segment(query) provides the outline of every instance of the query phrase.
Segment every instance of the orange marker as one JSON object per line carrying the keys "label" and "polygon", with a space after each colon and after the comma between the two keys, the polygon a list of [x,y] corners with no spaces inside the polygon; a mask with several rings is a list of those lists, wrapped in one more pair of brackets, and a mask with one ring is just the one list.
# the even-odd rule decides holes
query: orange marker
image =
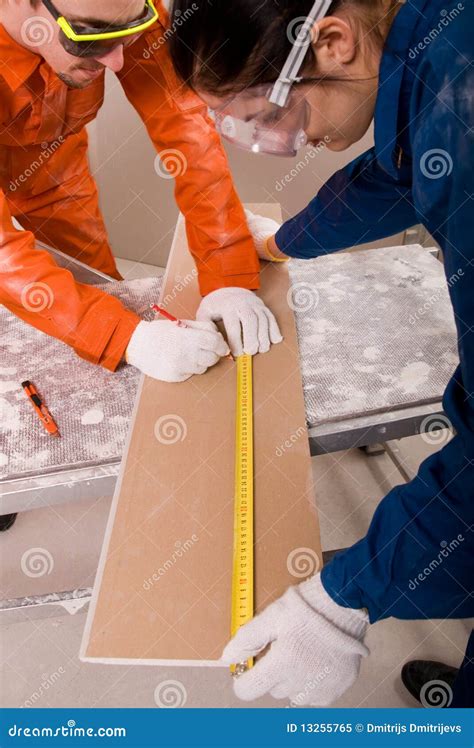
{"label": "orange marker", "polygon": [[49,434],[58,437],[60,436],[59,430],[47,407],[42,401],[33,383],[27,380],[27,381],[22,382],[22,386],[25,392],[43,425]]}

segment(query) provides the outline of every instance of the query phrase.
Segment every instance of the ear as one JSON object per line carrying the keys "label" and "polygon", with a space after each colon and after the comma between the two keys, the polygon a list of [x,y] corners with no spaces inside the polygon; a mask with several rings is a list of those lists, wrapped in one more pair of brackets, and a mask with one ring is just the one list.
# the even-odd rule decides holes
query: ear
{"label": "ear", "polygon": [[336,16],[330,16],[314,24],[312,31],[313,47],[318,63],[318,67],[323,73],[349,64],[353,62],[357,53],[357,46],[354,31],[348,22]]}

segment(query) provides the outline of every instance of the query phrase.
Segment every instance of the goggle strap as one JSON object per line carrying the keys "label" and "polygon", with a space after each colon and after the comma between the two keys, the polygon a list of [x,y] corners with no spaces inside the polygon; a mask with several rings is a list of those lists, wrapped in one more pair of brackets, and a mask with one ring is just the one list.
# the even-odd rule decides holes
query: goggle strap
{"label": "goggle strap", "polygon": [[310,12],[302,26],[285,63],[278,79],[275,83],[268,97],[269,102],[283,108],[286,105],[292,86],[298,79],[298,75],[311,42],[311,30],[314,24],[320,19],[325,17],[333,1],[334,0],[316,0]]}

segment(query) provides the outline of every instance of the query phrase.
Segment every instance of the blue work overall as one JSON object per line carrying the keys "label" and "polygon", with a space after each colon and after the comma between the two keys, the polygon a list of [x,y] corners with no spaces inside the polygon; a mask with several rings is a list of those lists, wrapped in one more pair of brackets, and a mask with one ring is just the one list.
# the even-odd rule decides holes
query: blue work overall
{"label": "blue work overall", "polygon": [[276,237],[277,245],[290,257],[311,258],[392,235],[421,222],[442,247],[447,279],[457,279],[448,285],[457,327],[460,363],[444,395],[444,409],[457,434],[446,446],[423,462],[416,478],[408,484],[396,487],[379,503],[366,536],[327,565],[321,574],[324,587],[334,600],[342,606],[368,609],[371,623],[390,616],[402,619],[464,618],[474,616],[474,138],[474,3],[443,0],[409,0],[400,10],[391,29],[382,57],[375,117],[375,147],[335,174],[303,211],[282,226]]}

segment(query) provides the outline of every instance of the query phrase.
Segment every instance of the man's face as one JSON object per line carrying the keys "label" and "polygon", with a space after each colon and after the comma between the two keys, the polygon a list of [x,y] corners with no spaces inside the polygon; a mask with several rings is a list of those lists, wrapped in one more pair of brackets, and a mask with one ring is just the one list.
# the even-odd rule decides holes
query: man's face
{"label": "man's face", "polygon": [[[99,51],[98,56],[88,57],[77,57],[66,51],[61,42],[61,31],[55,19],[41,2],[34,8],[28,0],[21,3],[23,12],[16,20],[20,25],[15,36],[20,43],[45,59],[50,66],[67,85],[73,88],[84,88],[101,75],[106,67],[117,73],[123,66],[123,43],[117,45],[108,43]],[[76,26],[85,26],[97,28],[125,25],[143,16],[145,0],[56,0],[54,4],[58,12],[68,21]],[[123,41],[126,45],[135,40],[136,36],[125,37]],[[9,23],[6,30],[12,27]]]}

